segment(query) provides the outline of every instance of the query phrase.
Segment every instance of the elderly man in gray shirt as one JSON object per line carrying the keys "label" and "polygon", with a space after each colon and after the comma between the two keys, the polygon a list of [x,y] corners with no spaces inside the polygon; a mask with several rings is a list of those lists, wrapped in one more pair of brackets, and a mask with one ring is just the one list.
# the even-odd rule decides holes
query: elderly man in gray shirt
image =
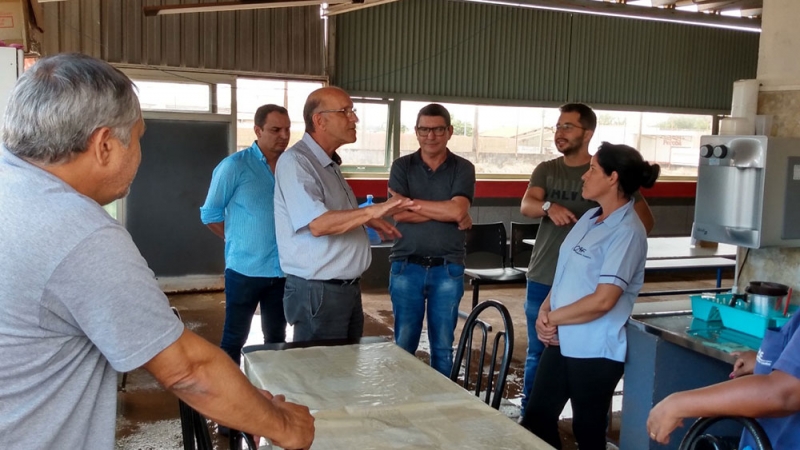
{"label": "elderly man in gray shirt", "polygon": [[359,279],[371,262],[371,252],[365,226],[374,227],[386,240],[401,236],[398,230],[381,218],[400,211],[417,209],[409,199],[396,199],[360,209],[353,192],[340,171],[341,160],[335,151],[342,145],[355,142],[358,117],[348,94],[337,87],[325,87],[312,92],[307,99],[303,113],[306,129],[302,140],[286,151],[278,162],[274,203],[276,230],[281,267],[287,276],[284,299],[286,321],[294,326],[294,341],[337,339],[357,339],[362,336],[364,322]]}
{"label": "elderly man in gray shirt", "polygon": [[314,419],[307,408],[254,388],[227,355],[189,330],[172,314],[166,297],[126,230],[101,207],[127,194],[141,160],[140,138],[146,129],[132,81],[105,62],[80,54],[61,54],[41,59],[23,74],[10,95],[4,121],[3,148],[0,155],[0,240],[3,256],[0,260],[0,377],[0,438],[3,448],[114,449],[115,436],[117,372],[143,367],[162,385],[198,411],[221,424],[268,437],[283,448],[309,448],[314,436]]}

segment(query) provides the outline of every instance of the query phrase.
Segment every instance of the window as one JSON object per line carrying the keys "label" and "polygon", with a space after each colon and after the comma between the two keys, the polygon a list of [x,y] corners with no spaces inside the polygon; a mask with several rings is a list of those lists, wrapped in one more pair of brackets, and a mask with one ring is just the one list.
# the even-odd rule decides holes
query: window
{"label": "window", "polygon": [[[522,174],[529,175],[537,164],[558,156],[553,144],[553,133],[551,128],[558,120],[558,110],[553,108],[515,107],[472,105],[441,103],[450,111],[453,134],[448,144],[451,151],[475,163],[477,173],[489,175],[509,175]],[[417,150],[419,146],[414,130],[418,111],[429,102],[402,101],[401,106],[401,124],[400,155],[408,154]]]}
{"label": "window", "polygon": [[237,103],[237,151],[251,146],[255,138],[253,118],[257,109],[264,104],[276,104],[287,108],[291,122],[291,135],[289,147],[300,140],[304,134],[305,126],[302,112],[306,100],[309,94],[322,86],[322,82],[314,82],[279,80],[254,79],[238,78],[237,83],[237,91],[236,95]]}
{"label": "window", "polygon": [[382,172],[390,165],[391,159],[386,150],[391,147],[388,130],[389,126],[389,103],[385,101],[374,101],[354,99],[354,107],[357,111],[359,121],[357,125],[357,142],[342,146],[337,152],[342,159],[343,163],[350,171],[378,171]]}
{"label": "window", "polygon": [[[210,112],[211,85],[204,83],[185,83],[150,81],[134,80],[138,93],[140,103],[142,110],[161,111],[204,112]],[[227,108],[230,109],[230,101]]]}
{"label": "window", "polygon": [[[554,144],[554,127],[560,114],[557,108],[519,107],[442,103],[450,113],[454,133],[448,145],[451,151],[473,162],[479,175],[528,177],[539,163],[561,156]],[[696,176],[700,136],[711,134],[712,116],[626,111],[613,111],[595,110],[599,123],[590,144],[590,154],[604,141],[629,145],[639,150],[647,161],[662,165],[662,176]],[[405,155],[417,150],[418,144],[414,131],[417,112],[429,102],[401,101],[399,155]]]}

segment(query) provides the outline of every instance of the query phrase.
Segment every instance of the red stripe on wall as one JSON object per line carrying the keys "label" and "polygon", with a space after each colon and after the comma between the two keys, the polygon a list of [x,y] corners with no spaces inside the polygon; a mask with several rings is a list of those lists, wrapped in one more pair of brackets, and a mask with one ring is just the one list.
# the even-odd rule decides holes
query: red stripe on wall
{"label": "red stripe on wall", "polygon": [[[476,198],[522,198],[528,186],[528,181],[512,180],[479,180],[476,184]],[[663,181],[655,184],[653,188],[641,190],[645,198],[694,198],[696,193],[696,181]],[[383,179],[347,179],[357,197],[363,198],[370,193],[377,198],[386,198],[388,180]]]}

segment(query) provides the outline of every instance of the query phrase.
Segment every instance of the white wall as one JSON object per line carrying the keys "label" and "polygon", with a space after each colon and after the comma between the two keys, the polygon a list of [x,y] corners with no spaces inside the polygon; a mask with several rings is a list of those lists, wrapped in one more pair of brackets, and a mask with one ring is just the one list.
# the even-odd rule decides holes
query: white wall
{"label": "white wall", "polygon": [[765,87],[793,86],[800,90],[800,58],[798,54],[800,50],[800,29],[797,22],[800,17],[800,0],[764,0],[764,4],[762,20],[762,31],[760,39],[757,77]]}

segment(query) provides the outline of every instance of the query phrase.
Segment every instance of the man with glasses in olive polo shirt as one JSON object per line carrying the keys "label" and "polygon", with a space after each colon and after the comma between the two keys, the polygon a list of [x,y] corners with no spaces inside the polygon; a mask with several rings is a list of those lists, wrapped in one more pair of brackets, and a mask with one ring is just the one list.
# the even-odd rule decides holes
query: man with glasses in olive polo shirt
{"label": "man with glasses in olive polo shirt", "polygon": [[464,292],[463,280],[465,252],[465,230],[473,225],[469,213],[475,190],[475,168],[471,162],[454,154],[446,146],[453,133],[449,111],[440,104],[429,104],[419,111],[415,129],[420,148],[414,153],[397,159],[392,165],[388,187],[392,199],[412,199],[419,210],[394,213],[397,229],[404,235],[395,241],[390,258],[391,268],[389,288],[395,321],[394,335],[397,344],[412,354],[417,350],[421,335],[423,319],[427,311],[427,327],[431,353],[431,367],[449,377],[453,362],[452,348],[459,304]]}
{"label": "man with glasses in olive polo shirt", "polygon": [[391,239],[399,236],[398,230],[381,218],[402,210],[415,208],[410,200],[393,199],[384,203],[361,208],[340,170],[341,159],[336,152],[340,146],[355,142],[358,119],[352,100],[346,92],[336,87],[325,87],[312,92],[305,103],[303,113],[306,129],[303,138],[283,154],[277,163],[275,197],[275,223],[281,269],[286,273],[284,309],[287,322],[294,326],[293,342],[335,339],[359,339],[363,333],[364,320],[359,279],[371,262],[371,249],[365,226],[371,226],[384,238]]}

